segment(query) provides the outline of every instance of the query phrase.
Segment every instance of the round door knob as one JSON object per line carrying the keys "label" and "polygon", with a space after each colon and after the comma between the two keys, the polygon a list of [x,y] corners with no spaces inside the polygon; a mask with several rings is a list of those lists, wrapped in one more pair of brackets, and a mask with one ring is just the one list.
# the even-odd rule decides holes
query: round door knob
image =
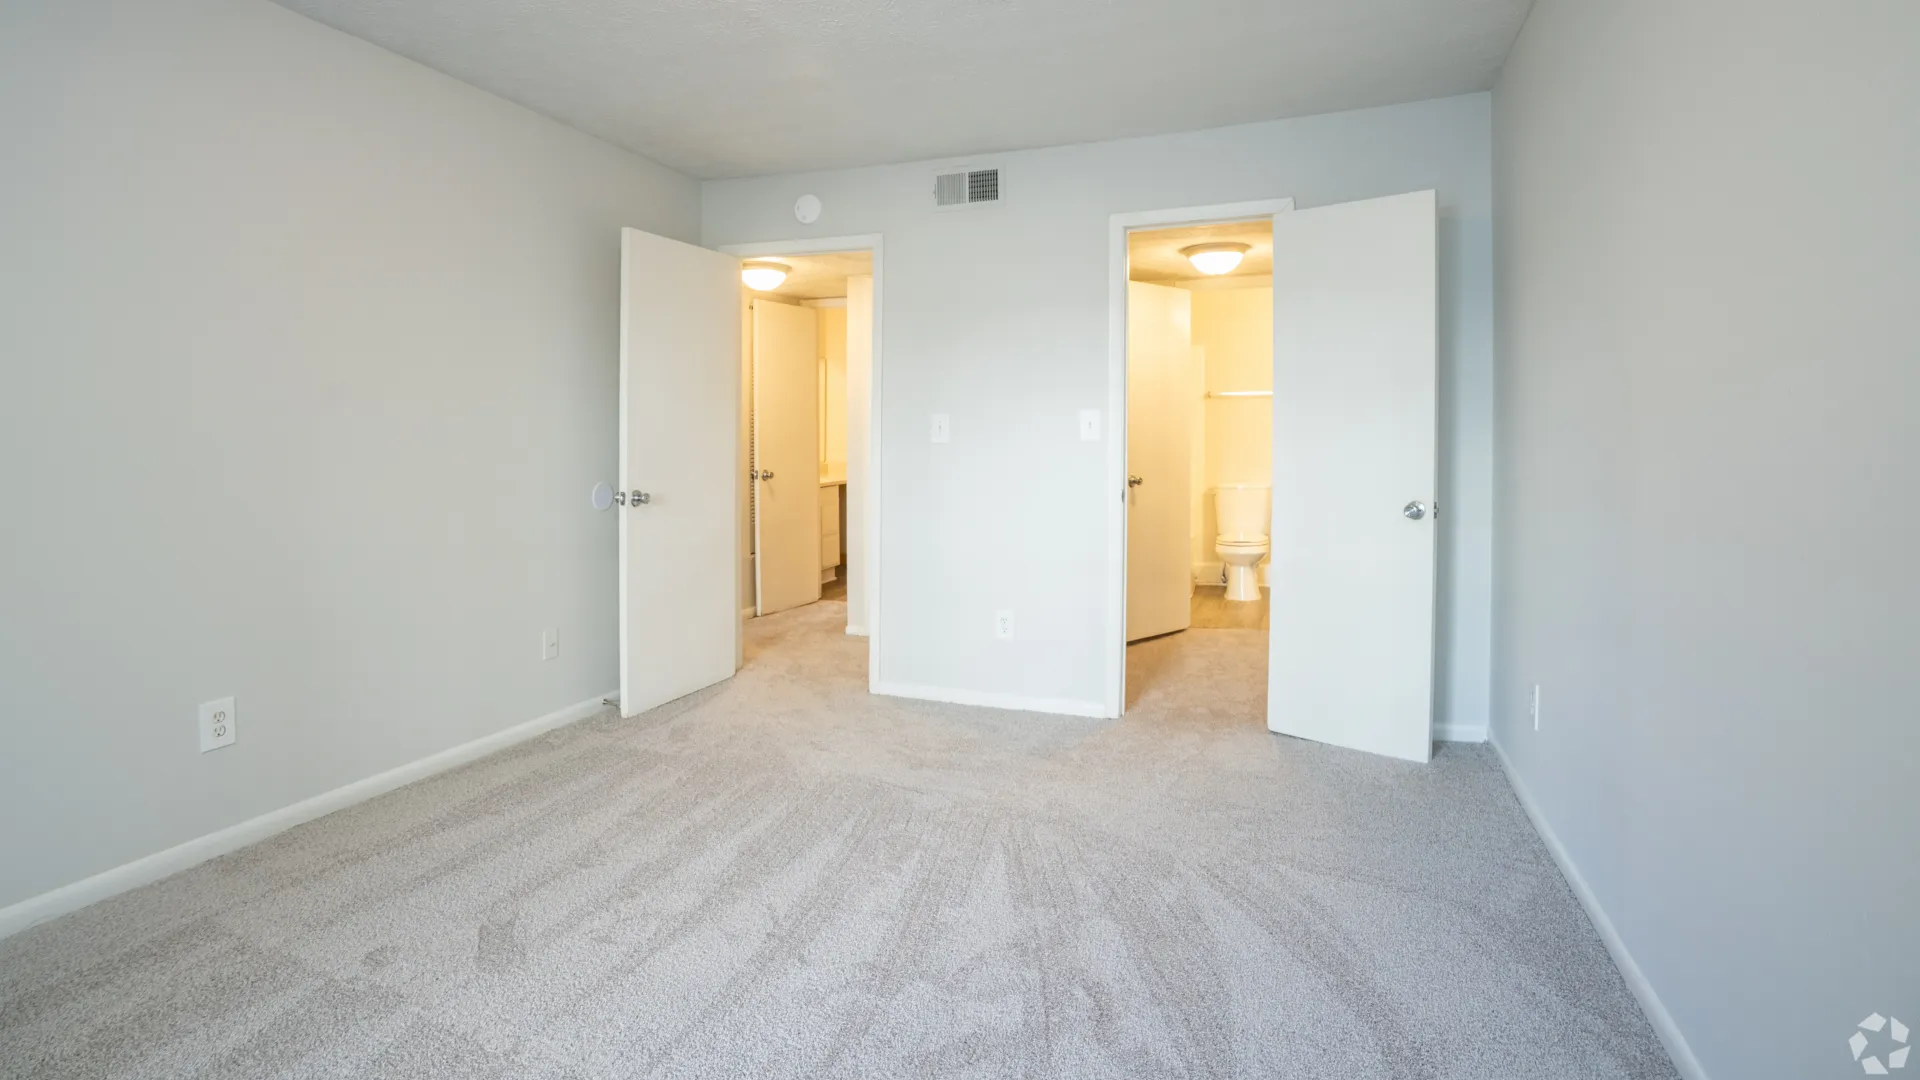
{"label": "round door knob", "polygon": [[774,474],[772,470],[763,470],[760,474],[760,479],[769,481],[774,478]]}
{"label": "round door knob", "polygon": [[1427,508],[1424,503],[1416,500],[1408,503],[1403,509],[1404,516],[1412,520],[1421,520],[1426,516]]}
{"label": "round door knob", "polygon": [[644,505],[650,503],[650,493],[636,489],[631,493],[630,500],[630,505]]}
{"label": "round door knob", "polygon": [[1128,479],[1128,487],[1137,487],[1143,484],[1143,478],[1135,475],[1130,475]]}

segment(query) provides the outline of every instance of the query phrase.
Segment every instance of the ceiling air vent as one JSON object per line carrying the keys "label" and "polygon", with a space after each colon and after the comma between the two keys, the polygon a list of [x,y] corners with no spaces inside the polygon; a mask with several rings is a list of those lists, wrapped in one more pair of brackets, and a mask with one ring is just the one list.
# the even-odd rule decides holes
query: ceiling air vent
{"label": "ceiling air vent", "polygon": [[975,205],[996,203],[1000,201],[999,169],[994,168],[957,171],[936,176],[935,193],[936,208],[954,209]]}

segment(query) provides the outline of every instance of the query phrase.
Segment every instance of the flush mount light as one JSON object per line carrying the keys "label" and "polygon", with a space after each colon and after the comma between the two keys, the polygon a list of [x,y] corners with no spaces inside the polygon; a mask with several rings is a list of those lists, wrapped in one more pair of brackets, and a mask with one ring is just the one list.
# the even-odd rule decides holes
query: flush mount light
{"label": "flush mount light", "polygon": [[1195,245],[1182,249],[1180,253],[1188,259],[1198,272],[1208,275],[1220,275],[1228,273],[1237,268],[1250,247],[1247,243],[1219,242]]}
{"label": "flush mount light", "polygon": [[778,287],[787,277],[791,267],[786,264],[769,260],[755,260],[742,263],[741,278],[746,286],[757,291],[769,291]]}

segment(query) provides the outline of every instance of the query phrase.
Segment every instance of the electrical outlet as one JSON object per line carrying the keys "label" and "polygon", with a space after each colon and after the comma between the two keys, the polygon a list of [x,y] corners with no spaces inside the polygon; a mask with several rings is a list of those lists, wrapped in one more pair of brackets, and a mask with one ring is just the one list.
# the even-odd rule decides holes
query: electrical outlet
{"label": "electrical outlet", "polygon": [[236,738],[236,721],[235,698],[229,697],[203,703],[199,707],[200,748],[202,753],[233,744]]}
{"label": "electrical outlet", "polygon": [[949,443],[950,439],[950,426],[948,414],[932,414],[931,421],[931,442],[939,444]]}
{"label": "electrical outlet", "polygon": [[1080,410],[1079,417],[1079,425],[1080,437],[1085,441],[1096,441],[1100,440],[1101,414],[1099,410]]}
{"label": "electrical outlet", "polygon": [[542,639],[542,661],[550,661],[556,659],[559,654],[558,629],[548,629],[543,632]]}
{"label": "electrical outlet", "polygon": [[1000,610],[995,612],[995,632],[997,637],[1003,639],[1011,639],[1014,635],[1014,612],[1010,610]]}
{"label": "electrical outlet", "polygon": [[1533,685],[1530,708],[1534,731],[1539,731],[1541,719],[1541,689],[1538,683]]}

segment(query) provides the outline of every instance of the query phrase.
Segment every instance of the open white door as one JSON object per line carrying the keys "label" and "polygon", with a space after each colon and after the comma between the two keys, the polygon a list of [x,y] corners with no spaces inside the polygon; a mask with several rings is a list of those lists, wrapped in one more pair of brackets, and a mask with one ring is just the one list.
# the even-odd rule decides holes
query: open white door
{"label": "open white door", "polygon": [[767,615],[821,599],[819,372],[816,313],[812,309],[755,298],[752,304],[753,366],[754,518],[758,615]]}
{"label": "open white door", "polygon": [[619,562],[620,686],[622,714],[632,716],[732,676],[736,669],[740,615],[736,556],[740,473],[737,433],[740,370],[739,267],[736,258],[632,229],[622,229]]}
{"label": "open white door", "polygon": [[1126,640],[1131,641],[1187,629],[1191,621],[1192,582],[1190,525],[1192,385],[1191,294],[1183,289],[1132,281],[1128,283],[1127,336],[1127,447],[1128,477]]}
{"label": "open white door", "polygon": [[1269,729],[1278,732],[1423,763],[1431,757],[1436,458],[1436,205],[1433,191],[1284,213],[1274,219],[1275,379]]}

